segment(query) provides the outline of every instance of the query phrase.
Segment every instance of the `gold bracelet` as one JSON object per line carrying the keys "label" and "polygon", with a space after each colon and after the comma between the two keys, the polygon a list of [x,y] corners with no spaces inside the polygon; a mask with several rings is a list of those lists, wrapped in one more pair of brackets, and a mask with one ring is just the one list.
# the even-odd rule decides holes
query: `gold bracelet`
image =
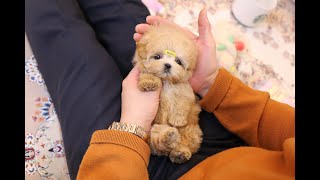
{"label": "gold bracelet", "polygon": [[148,135],[142,127],[137,125],[130,124],[119,122],[113,122],[108,128],[108,130],[117,130],[122,131],[129,132],[139,137],[145,141],[146,143],[148,139]]}

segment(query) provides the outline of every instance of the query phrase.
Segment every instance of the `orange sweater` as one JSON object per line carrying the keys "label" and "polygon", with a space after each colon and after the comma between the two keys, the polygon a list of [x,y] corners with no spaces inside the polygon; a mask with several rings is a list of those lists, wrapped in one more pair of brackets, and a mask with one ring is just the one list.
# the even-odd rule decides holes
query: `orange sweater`
{"label": "orange sweater", "polygon": [[[295,110],[291,106],[272,100],[267,92],[258,91],[250,88],[244,84],[238,79],[222,68],[221,68],[217,77],[214,83],[206,95],[200,102],[201,106],[209,112],[213,112],[225,128],[236,134],[248,143],[251,147],[238,147],[223,151],[208,158],[203,161],[183,175],[180,179],[236,179],[240,178],[249,179],[295,179]],[[97,180],[104,179],[135,179],[139,180],[148,179],[148,173],[147,168],[150,155],[150,150],[147,144],[138,137],[130,133],[111,130],[98,130],[93,135],[88,149],[81,163],[77,178],[78,180],[87,179]]]}

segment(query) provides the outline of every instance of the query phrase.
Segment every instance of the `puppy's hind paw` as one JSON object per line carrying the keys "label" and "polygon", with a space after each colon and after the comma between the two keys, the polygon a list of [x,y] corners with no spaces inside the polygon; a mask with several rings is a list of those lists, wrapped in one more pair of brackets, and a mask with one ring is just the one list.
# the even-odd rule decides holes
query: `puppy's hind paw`
{"label": "puppy's hind paw", "polygon": [[165,147],[171,148],[173,149],[177,145],[177,141],[181,140],[180,139],[180,135],[177,129],[172,127],[170,127],[170,129],[169,127],[161,138],[161,141]]}
{"label": "puppy's hind paw", "polygon": [[171,161],[171,162],[179,164],[183,163],[187,161],[191,158],[192,155],[189,149],[183,149],[179,150],[174,150],[170,152],[169,158]]}

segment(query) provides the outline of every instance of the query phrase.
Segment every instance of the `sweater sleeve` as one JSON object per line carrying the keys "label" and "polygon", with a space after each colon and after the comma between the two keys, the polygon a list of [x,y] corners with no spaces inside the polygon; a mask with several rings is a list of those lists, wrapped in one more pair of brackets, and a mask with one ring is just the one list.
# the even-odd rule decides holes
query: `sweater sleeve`
{"label": "sweater sleeve", "polygon": [[97,130],[93,135],[88,149],[81,163],[77,177],[77,180],[81,180],[83,179],[87,180],[108,179],[139,179],[143,180],[148,179],[148,174],[147,167],[149,162],[150,152],[149,146],[140,138],[128,132],[117,131],[113,130]]}
{"label": "sweater sleeve", "polygon": [[271,99],[269,93],[252,89],[243,83],[224,69],[221,67],[215,81],[207,93],[200,102],[200,105],[209,112],[213,112],[219,120],[223,126],[240,137],[250,145],[264,148],[272,150],[282,150],[282,144],[287,138],[294,137],[295,129],[295,112],[294,108],[288,105]]}

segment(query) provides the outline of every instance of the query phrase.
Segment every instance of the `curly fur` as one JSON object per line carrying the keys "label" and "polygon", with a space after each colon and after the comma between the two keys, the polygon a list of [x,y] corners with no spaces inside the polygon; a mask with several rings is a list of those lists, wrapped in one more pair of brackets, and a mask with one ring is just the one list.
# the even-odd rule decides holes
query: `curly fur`
{"label": "curly fur", "polygon": [[[196,97],[187,80],[191,77],[196,64],[197,56],[197,48],[193,41],[186,36],[185,32],[170,25],[160,24],[149,27],[151,28],[143,35],[142,39],[138,42],[134,58],[134,62],[139,68],[141,72],[138,85],[139,89],[143,91],[153,91],[160,87],[162,82],[162,89],[160,97],[160,102],[159,109],[150,132],[149,144],[151,149],[152,154],[169,156],[170,160],[175,163],[182,163],[190,159],[192,155],[198,150],[202,141],[202,132],[198,124],[199,118],[200,107],[196,102]],[[169,56],[163,52],[169,50],[176,53],[176,57]]]}

